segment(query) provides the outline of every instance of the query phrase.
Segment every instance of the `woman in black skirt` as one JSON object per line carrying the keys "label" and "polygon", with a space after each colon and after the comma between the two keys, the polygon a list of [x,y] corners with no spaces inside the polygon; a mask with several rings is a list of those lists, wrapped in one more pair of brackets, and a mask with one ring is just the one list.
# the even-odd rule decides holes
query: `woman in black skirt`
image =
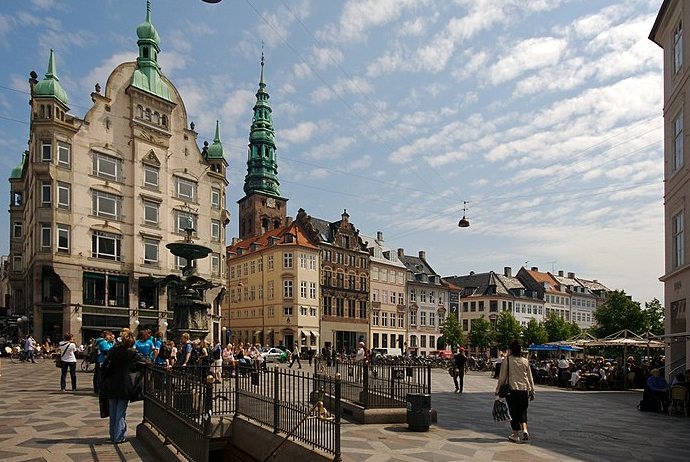
{"label": "woman in black skirt", "polygon": [[520,341],[516,340],[511,343],[510,348],[510,353],[505,359],[501,368],[499,377],[495,393],[498,400],[498,392],[501,385],[508,383],[511,389],[510,393],[506,398],[511,417],[511,425],[512,433],[508,439],[516,443],[523,442],[528,442],[530,439],[528,431],[527,418],[527,410],[529,402],[534,399],[535,393],[534,383],[528,360],[523,357]]}

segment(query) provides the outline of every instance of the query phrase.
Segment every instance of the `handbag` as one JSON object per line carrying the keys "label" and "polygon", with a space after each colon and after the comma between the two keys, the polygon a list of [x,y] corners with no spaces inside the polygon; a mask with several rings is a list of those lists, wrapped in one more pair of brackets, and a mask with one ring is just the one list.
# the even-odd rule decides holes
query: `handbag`
{"label": "handbag", "polygon": [[60,368],[61,368],[62,364],[62,358],[67,351],[68,351],[70,344],[71,343],[68,343],[65,350],[61,355],[56,357],[55,362],[55,367]]}
{"label": "handbag", "polygon": [[498,392],[498,396],[501,398],[504,398],[508,396],[512,390],[509,383],[510,378],[509,374],[510,372],[509,367],[510,361],[508,357],[506,357],[506,368],[507,366],[506,373],[506,383],[500,385]]}
{"label": "handbag", "polygon": [[143,376],[142,372],[129,372],[126,377],[127,382],[126,383],[127,397],[129,402],[143,401],[144,397]]}
{"label": "handbag", "polygon": [[500,399],[494,400],[493,410],[492,412],[494,421],[500,421],[511,420],[511,418],[508,407],[504,400]]}
{"label": "handbag", "polygon": [[103,418],[109,417],[109,400],[105,398],[99,398],[99,407],[100,417]]}

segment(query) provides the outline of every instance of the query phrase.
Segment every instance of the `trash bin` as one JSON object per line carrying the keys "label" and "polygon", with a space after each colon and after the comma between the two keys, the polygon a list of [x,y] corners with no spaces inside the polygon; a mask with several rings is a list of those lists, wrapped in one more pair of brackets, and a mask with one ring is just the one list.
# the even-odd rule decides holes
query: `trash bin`
{"label": "trash bin", "polygon": [[409,430],[422,432],[423,431],[428,431],[429,429],[431,418],[430,414],[431,404],[431,394],[407,394],[406,398],[407,404],[407,422]]}

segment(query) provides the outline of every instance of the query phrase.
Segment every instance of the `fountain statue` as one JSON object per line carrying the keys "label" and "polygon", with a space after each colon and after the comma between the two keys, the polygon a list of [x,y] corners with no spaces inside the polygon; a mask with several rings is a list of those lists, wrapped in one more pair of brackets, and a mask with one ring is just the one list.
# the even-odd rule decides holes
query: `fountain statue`
{"label": "fountain statue", "polygon": [[163,278],[159,278],[155,280],[157,284],[168,289],[169,295],[169,307],[173,312],[172,324],[168,329],[168,339],[174,340],[176,344],[180,344],[181,335],[185,332],[189,333],[191,339],[203,339],[209,334],[208,315],[210,304],[203,299],[204,292],[219,285],[196,275],[196,269],[195,260],[205,258],[211,253],[212,249],[192,242],[192,234],[194,230],[191,225],[185,229],[186,236],[184,240],[167,244],[166,246],[173,255],[185,259],[186,263],[182,270],[182,276],[171,274]]}

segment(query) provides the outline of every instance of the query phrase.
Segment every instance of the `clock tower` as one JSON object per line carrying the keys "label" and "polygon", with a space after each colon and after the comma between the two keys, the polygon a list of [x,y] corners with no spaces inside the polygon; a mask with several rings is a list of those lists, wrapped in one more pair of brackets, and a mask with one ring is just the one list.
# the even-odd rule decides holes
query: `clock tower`
{"label": "clock tower", "polygon": [[249,138],[247,169],[244,185],[245,196],[238,201],[239,209],[239,239],[261,235],[268,231],[285,225],[287,199],[280,196],[280,189],[277,169],[275,137],[271,115],[272,111],[268,101],[269,95],[265,88],[264,77],[264,59],[262,53],[260,79]]}

